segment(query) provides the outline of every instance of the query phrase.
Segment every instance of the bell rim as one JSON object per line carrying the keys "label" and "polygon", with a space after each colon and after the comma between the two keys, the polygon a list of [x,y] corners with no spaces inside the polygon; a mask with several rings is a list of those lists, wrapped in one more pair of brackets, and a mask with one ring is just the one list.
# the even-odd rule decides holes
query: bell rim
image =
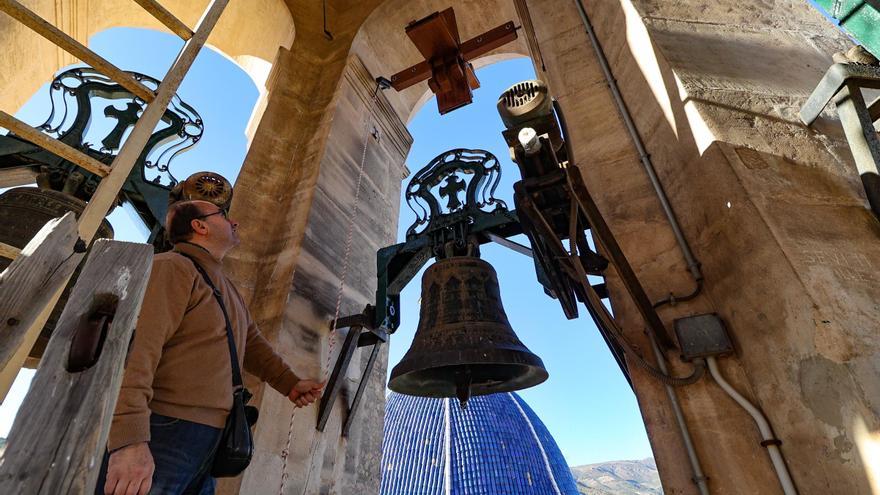
{"label": "bell rim", "polygon": [[549,375],[540,357],[529,351],[499,348],[492,348],[493,359],[487,361],[484,349],[470,349],[462,351],[451,351],[436,353],[425,359],[402,359],[392,370],[387,387],[396,392],[412,395],[428,397],[455,397],[455,386],[448,380],[437,380],[444,387],[434,386],[434,390],[444,388],[446,392],[435,392],[431,390],[422,390],[425,386],[415,384],[425,382],[424,378],[419,379],[420,374],[447,368],[471,366],[476,367],[490,367],[505,366],[522,369],[522,373],[516,378],[490,388],[479,383],[471,384],[471,395],[484,395],[519,390],[535,386],[547,380]]}
{"label": "bell rim", "polygon": [[[456,397],[456,390],[454,385],[449,382],[437,380],[436,386],[424,385],[424,380],[420,380],[416,372],[397,377],[393,380],[389,380],[388,388],[395,392],[412,396],[438,398],[451,398]],[[520,365],[527,371],[516,379],[507,381],[491,386],[483,384],[472,384],[470,388],[470,396],[476,396],[517,391],[537,386],[549,378],[549,373],[543,368],[534,366]]]}

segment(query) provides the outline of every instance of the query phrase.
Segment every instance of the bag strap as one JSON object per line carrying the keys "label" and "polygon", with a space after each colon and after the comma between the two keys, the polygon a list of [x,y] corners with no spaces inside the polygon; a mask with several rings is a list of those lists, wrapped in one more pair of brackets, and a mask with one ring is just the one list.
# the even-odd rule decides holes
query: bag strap
{"label": "bag strap", "polygon": [[243,383],[240,368],[238,362],[238,356],[234,339],[230,320],[220,292],[213,283],[204,268],[192,257],[186,254],[177,252],[191,261],[204,280],[209,286],[222,311],[224,317],[226,328],[226,333],[231,361],[232,375],[232,382],[234,391],[243,387]]}

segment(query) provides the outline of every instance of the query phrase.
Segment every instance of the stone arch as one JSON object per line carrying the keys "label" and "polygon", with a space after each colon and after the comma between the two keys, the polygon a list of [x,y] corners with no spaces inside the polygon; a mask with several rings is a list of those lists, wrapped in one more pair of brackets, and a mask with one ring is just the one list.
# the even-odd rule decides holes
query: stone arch
{"label": "stone arch", "polygon": [[[243,69],[263,93],[279,47],[288,48],[292,44],[295,32],[293,18],[283,0],[250,0],[246,2],[230,2],[208,41],[208,45],[229,58]],[[0,15],[0,42],[5,48],[0,57],[4,69],[0,74],[0,85],[4,90],[0,97],[0,108],[13,113],[47,80],[61,68],[76,62],[74,58],[25,26],[6,15]],[[127,27],[146,28],[167,31],[157,20],[130,0],[103,0],[97,7],[77,0],[31,0],[24,2],[27,7],[84,45],[92,35],[113,27]],[[191,28],[197,23],[205,7],[204,3],[187,0],[164,0],[163,5]]]}

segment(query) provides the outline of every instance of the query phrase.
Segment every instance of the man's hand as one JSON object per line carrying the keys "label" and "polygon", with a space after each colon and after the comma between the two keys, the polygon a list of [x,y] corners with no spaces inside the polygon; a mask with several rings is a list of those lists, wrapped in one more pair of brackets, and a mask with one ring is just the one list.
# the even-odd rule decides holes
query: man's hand
{"label": "man's hand", "polygon": [[324,386],[324,382],[318,382],[314,380],[299,380],[293,387],[287,397],[298,407],[304,407],[314,402],[321,397],[322,390]]}
{"label": "man's hand", "polygon": [[104,491],[105,495],[146,495],[150,492],[155,465],[147,442],[141,442],[118,449],[110,454],[108,465],[108,469]]}

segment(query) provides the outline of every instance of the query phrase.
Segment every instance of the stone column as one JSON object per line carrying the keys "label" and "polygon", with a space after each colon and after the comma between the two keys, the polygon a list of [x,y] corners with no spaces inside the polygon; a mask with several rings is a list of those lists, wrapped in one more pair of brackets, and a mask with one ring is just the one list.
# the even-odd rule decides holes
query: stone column
{"label": "stone column", "polygon": [[[400,182],[411,138],[380,92],[374,102],[375,83],[358,58],[347,54],[354,30],[333,30],[333,41],[323,36],[320,17],[305,24],[297,20],[297,36],[289,53],[283,50],[271,80],[267,106],[238,181],[232,215],[242,221],[243,244],[230,265],[263,331],[301,376],[328,378],[347,329],[330,334],[329,325],[335,313],[341,278],[345,279],[338,316],[358,313],[374,299],[377,249],[395,241]],[[317,406],[298,411],[294,419],[285,493],[374,493],[378,491],[387,353],[383,352],[373,371],[367,392],[348,438],[339,435],[368,354],[358,350],[324,433],[316,433]],[[285,397],[255,385],[261,416],[256,435],[258,453],[243,479],[226,482],[225,493],[276,493],[279,489],[293,407]],[[356,217],[351,219],[365,144],[366,149]],[[350,252],[345,249],[350,231],[352,238]]]}
{"label": "stone column", "polygon": [[[705,274],[705,290],[695,301],[661,309],[666,322],[691,314],[716,312],[725,320],[737,346],[737,357],[721,359],[722,373],[769,417],[800,493],[870,493],[878,478],[869,453],[880,443],[878,303],[880,288],[877,277],[880,226],[868,211],[859,179],[836,122],[825,120],[812,132],[798,122],[796,112],[830,63],[830,54],[845,47],[845,38],[805,2],[622,1],[618,2],[584,2],[636,124]],[[693,286],[677,246],[611,98],[573,1],[528,2],[552,90],[567,111],[578,161],[586,181],[650,296],[657,300],[672,292],[686,295]],[[713,494],[781,492],[753,421],[710,380],[677,391]],[[635,367],[635,387],[667,493],[697,493],[662,386]],[[645,356],[651,353],[642,335],[643,324],[619,284],[611,278],[612,300],[616,313]],[[669,351],[674,370],[681,375],[689,370]]]}

